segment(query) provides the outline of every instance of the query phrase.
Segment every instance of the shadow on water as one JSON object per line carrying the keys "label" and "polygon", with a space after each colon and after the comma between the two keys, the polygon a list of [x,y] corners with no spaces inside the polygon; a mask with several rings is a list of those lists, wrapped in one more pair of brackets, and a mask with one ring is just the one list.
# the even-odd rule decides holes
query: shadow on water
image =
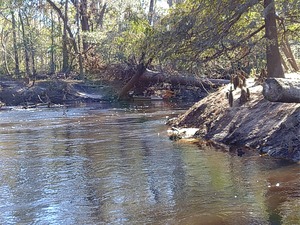
{"label": "shadow on water", "polygon": [[175,115],[181,111],[180,105],[160,103],[131,103],[127,105],[106,105],[102,107],[92,105],[81,108],[69,108],[64,116],[63,109],[23,110],[14,110],[0,114],[0,224],[209,224],[213,225],[226,224],[300,224],[299,165],[271,159],[253,154],[246,154],[241,157],[234,153],[222,151],[211,146],[196,145],[188,143],[174,142],[168,140],[164,123],[165,117]]}

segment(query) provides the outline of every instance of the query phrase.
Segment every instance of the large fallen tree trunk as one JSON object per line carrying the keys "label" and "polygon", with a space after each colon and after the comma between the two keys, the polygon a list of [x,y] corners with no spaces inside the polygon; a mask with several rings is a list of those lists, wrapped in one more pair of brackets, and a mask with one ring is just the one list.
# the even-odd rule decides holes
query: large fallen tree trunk
{"label": "large fallen tree trunk", "polygon": [[268,78],[263,85],[263,94],[266,99],[272,102],[276,102],[295,103],[300,103],[300,79],[294,79],[274,78]]}
{"label": "large fallen tree trunk", "polygon": [[189,86],[204,87],[217,86],[225,85],[230,83],[230,80],[220,79],[216,79],[200,78],[193,76],[183,76],[177,75],[167,76],[166,74],[149,70],[146,70],[140,78],[142,80],[146,82],[155,82],[160,83],[164,82],[169,83],[173,85],[184,85],[186,86],[191,85]]}
{"label": "large fallen tree trunk", "polygon": [[152,62],[152,58],[149,58],[145,63],[145,59],[146,55],[145,52],[142,52],[141,59],[140,57],[139,63],[136,68],[136,71],[132,78],[128,81],[128,82],[120,91],[118,97],[119,100],[125,99],[129,96],[127,96],[128,93],[140,79],[140,78],[144,73],[146,70],[148,66]]}
{"label": "large fallen tree trunk", "polygon": [[215,79],[201,78],[194,76],[173,75],[169,75],[162,72],[152,71],[146,68],[145,63],[140,63],[135,70],[134,74],[131,78],[121,90],[118,94],[118,98],[119,100],[128,98],[128,92],[134,88],[140,81],[139,86],[145,88],[151,84],[165,83],[169,83],[173,86],[179,85],[186,86],[190,86],[202,88],[204,90],[208,90],[213,87],[218,87],[230,83],[230,80],[222,79]]}
{"label": "large fallen tree trunk", "polygon": [[129,92],[139,80],[140,78],[146,70],[146,65],[145,67],[144,63],[140,63],[137,67],[136,72],[126,85],[121,89],[118,95],[118,100],[125,99],[127,98],[128,91]]}

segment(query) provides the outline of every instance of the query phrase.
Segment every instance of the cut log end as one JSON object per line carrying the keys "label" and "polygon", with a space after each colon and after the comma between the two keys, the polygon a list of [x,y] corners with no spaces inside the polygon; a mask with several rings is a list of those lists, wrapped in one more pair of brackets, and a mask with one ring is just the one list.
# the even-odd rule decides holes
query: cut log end
{"label": "cut log end", "polygon": [[274,78],[268,78],[263,85],[263,94],[266,99],[272,102],[276,102],[295,103],[300,103],[300,80],[298,79],[294,79]]}

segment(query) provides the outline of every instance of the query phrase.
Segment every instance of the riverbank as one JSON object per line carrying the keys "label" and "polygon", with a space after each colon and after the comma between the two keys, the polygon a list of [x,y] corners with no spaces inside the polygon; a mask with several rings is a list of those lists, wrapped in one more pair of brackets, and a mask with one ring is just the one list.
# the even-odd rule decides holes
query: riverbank
{"label": "riverbank", "polygon": [[[119,90],[127,83],[123,80],[112,79],[108,80],[90,80],[86,81],[67,79],[46,79],[44,80],[38,80],[33,84],[28,84],[20,80],[8,80],[0,81],[0,106],[22,106],[26,107],[31,106],[35,107],[42,105],[65,104],[82,103],[108,101],[117,101]],[[207,90],[212,90],[216,85],[218,86],[221,84],[215,84],[210,88],[196,87],[192,85],[180,86],[165,82],[159,82],[155,83],[147,83],[136,85],[130,92],[128,96],[128,101],[133,101],[137,100],[142,101],[162,100],[171,101],[181,101],[185,100],[190,102],[194,102],[206,96],[207,96]]]}
{"label": "riverbank", "polygon": [[250,91],[250,100],[241,106],[239,100],[240,93],[239,89],[233,92],[234,101],[232,107],[230,107],[226,95],[230,86],[225,86],[218,91],[211,94],[198,102],[185,113],[168,124],[177,128],[188,127],[199,128],[197,134],[202,138],[231,146],[239,147],[243,148],[246,147],[257,150],[258,153],[263,154],[265,153],[273,157],[286,159],[298,162],[300,161],[300,103],[284,103],[270,102],[264,99],[261,85],[257,85],[252,81],[247,84]]}
{"label": "riverbank", "polygon": [[54,80],[42,80],[36,81],[34,85],[25,83],[21,81],[0,81],[0,100],[3,106],[22,106],[27,107],[33,105],[46,105],[50,106],[53,104],[57,104],[89,102],[107,101],[111,100],[113,94],[112,85],[101,84],[95,83],[94,84],[76,80],[61,80],[58,79]]}

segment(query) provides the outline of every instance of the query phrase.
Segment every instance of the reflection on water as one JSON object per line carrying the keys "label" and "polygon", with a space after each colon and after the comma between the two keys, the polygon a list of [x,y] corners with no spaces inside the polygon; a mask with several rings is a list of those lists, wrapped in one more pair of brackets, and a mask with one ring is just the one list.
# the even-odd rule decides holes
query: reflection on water
{"label": "reflection on water", "polygon": [[15,110],[0,113],[0,224],[214,224],[300,224],[300,196],[299,183],[300,169],[298,165],[262,157],[252,154],[242,157],[222,151],[181,142],[172,142],[167,139],[164,117],[178,111],[177,107],[162,103],[154,105],[129,105],[125,107],[100,107],[70,108],[65,116],[62,109],[24,110]]}

